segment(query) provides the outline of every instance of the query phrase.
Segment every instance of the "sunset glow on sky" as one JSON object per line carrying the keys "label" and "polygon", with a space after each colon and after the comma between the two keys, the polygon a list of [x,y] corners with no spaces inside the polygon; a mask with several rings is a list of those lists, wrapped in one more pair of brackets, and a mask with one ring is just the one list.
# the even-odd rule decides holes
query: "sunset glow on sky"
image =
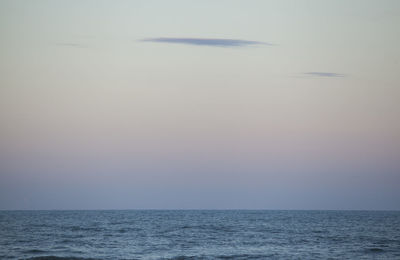
{"label": "sunset glow on sky", "polygon": [[7,0],[0,3],[0,209],[232,209],[400,209],[400,1],[182,1],[15,1]]}

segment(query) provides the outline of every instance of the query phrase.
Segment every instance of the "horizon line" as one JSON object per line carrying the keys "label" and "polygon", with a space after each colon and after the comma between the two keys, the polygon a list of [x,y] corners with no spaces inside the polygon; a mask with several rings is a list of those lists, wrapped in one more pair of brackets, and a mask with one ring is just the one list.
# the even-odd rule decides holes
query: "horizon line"
{"label": "horizon line", "polygon": [[400,209],[263,209],[257,208],[253,209],[231,208],[227,209],[209,208],[201,208],[185,209],[173,208],[169,209],[165,208],[134,208],[130,209],[126,208],[127,209],[0,209],[0,213],[2,211],[400,211]]}

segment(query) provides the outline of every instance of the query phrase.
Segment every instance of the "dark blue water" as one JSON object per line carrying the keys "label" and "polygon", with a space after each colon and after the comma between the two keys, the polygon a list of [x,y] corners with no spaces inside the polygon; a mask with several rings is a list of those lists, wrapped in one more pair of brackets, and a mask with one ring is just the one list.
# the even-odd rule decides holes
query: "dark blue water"
{"label": "dark blue water", "polygon": [[0,211],[0,259],[148,259],[400,259],[400,212],[379,211]]}

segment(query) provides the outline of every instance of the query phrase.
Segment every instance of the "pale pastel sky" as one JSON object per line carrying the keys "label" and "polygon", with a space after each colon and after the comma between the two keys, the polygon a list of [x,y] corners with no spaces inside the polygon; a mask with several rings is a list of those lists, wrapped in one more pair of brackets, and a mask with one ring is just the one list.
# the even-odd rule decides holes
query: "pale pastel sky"
{"label": "pale pastel sky", "polygon": [[250,1],[244,0],[160,1],[65,1],[21,1],[1,0],[0,5],[0,209],[295,209],[400,209],[400,1],[319,1]]}

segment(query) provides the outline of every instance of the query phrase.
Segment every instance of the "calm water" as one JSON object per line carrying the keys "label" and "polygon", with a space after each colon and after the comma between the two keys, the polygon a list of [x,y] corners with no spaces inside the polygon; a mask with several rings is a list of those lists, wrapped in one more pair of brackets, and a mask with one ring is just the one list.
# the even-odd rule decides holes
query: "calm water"
{"label": "calm water", "polygon": [[400,259],[400,212],[348,211],[0,211],[0,259],[166,259],[378,259]]}

